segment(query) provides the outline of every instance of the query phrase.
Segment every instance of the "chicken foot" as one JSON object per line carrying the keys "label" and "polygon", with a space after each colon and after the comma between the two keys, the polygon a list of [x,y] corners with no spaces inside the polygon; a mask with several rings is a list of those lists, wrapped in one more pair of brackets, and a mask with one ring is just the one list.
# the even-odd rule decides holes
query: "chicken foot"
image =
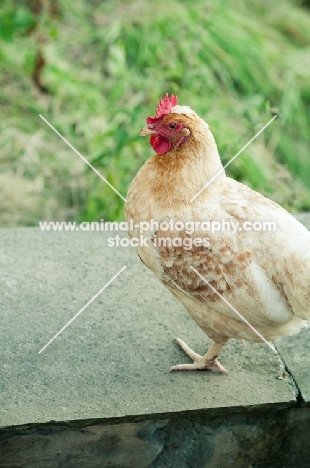
{"label": "chicken foot", "polygon": [[220,373],[225,374],[229,374],[226,370],[220,363],[217,359],[218,354],[225,343],[219,343],[213,342],[206,354],[202,356],[196,353],[181,339],[177,338],[176,340],[185,353],[193,360],[193,364],[182,364],[171,367],[170,371],[193,370],[210,370],[215,367]]}

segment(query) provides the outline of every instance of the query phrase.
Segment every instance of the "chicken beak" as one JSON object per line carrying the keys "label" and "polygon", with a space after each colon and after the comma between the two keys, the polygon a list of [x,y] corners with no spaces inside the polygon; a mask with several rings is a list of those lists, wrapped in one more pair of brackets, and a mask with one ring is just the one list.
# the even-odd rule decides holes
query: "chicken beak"
{"label": "chicken beak", "polygon": [[146,136],[156,134],[156,133],[155,129],[152,129],[147,126],[145,126],[140,132],[140,136]]}

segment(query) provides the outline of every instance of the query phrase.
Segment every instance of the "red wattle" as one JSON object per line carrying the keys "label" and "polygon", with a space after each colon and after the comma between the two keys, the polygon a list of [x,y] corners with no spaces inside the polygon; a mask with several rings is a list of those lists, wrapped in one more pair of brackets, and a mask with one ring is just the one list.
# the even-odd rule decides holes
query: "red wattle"
{"label": "red wattle", "polygon": [[171,144],[169,140],[166,138],[160,135],[152,135],[150,139],[150,143],[157,154],[163,154],[167,153],[170,149],[171,148]]}

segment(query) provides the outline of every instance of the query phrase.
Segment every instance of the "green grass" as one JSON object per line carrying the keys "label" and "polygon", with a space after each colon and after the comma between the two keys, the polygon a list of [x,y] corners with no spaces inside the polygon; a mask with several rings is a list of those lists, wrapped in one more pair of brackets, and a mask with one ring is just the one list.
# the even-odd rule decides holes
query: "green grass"
{"label": "green grass", "polygon": [[[139,131],[148,115],[153,115],[159,98],[166,92],[177,94],[181,104],[189,105],[209,123],[216,138],[224,164],[272,117],[272,109],[277,108],[281,114],[264,133],[244,151],[228,169],[228,174],[261,192],[293,211],[310,210],[310,166],[308,162],[310,145],[309,119],[310,115],[310,13],[291,1],[262,2],[258,0],[206,1],[113,1],[59,0],[59,12],[55,16],[44,10],[35,18],[27,9],[27,2],[17,2],[18,6],[12,12],[9,0],[4,0],[0,10],[0,103],[2,117],[0,127],[0,196],[4,202],[0,208],[0,220],[3,225],[34,224],[40,219],[121,219],[123,215],[123,201],[93,173],[37,116],[41,113],[125,196],[128,185],[139,168],[153,152],[145,139],[139,139]],[[35,90],[31,80],[38,41],[42,44],[46,62],[42,78],[50,93],[45,95]],[[35,24],[31,34],[26,31]]]}

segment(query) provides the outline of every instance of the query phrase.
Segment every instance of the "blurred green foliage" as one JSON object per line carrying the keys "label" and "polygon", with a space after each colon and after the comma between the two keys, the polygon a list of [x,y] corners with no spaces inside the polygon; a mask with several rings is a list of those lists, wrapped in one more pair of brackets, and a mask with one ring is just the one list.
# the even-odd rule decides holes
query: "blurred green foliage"
{"label": "blurred green foliage", "polygon": [[30,10],[24,6],[20,6],[16,8],[12,7],[2,8],[0,19],[0,39],[7,41],[12,41],[15,35],[19,34],[22,35],[24,34],[35,25],[35,20],[34,16]]}
{"label": "blurred green foliage", "polygon": [[[148,115],[153,115],[159,98],[167,92],[177,94],[180,103],[188,105],[209,123],[217,141],[224,164],[277,112],[281,113],[272,125],[244,151],[228,169],[228,174],[261,192],[293,211],[310,210],[309,120],[310,113],[310,12],[290,0],[262,2],[258,0],[209,0],[133,1],[65,0],[42,2],[40,12],[35,14],[27,2],[17,1],[12,9],[10,0],[3,0],[0,10],[0,105],[3,118],[0,124],[0,161],[3,179],[10,180],[9,186],[0,190],[0,197],[9,201],[0,208],[0,218],[4,224],[33,224],[39,219],[122,219],[124,202],[74,154],[37,116],[41,113],[125,196],[128,185],[141,165],[152,155],[152,150],[145,139],[139,139],[139,131]],[[44,54],[45,64],[41,71],[41,78],[47,93],[40,92],[32,82],[38,49]]]}

